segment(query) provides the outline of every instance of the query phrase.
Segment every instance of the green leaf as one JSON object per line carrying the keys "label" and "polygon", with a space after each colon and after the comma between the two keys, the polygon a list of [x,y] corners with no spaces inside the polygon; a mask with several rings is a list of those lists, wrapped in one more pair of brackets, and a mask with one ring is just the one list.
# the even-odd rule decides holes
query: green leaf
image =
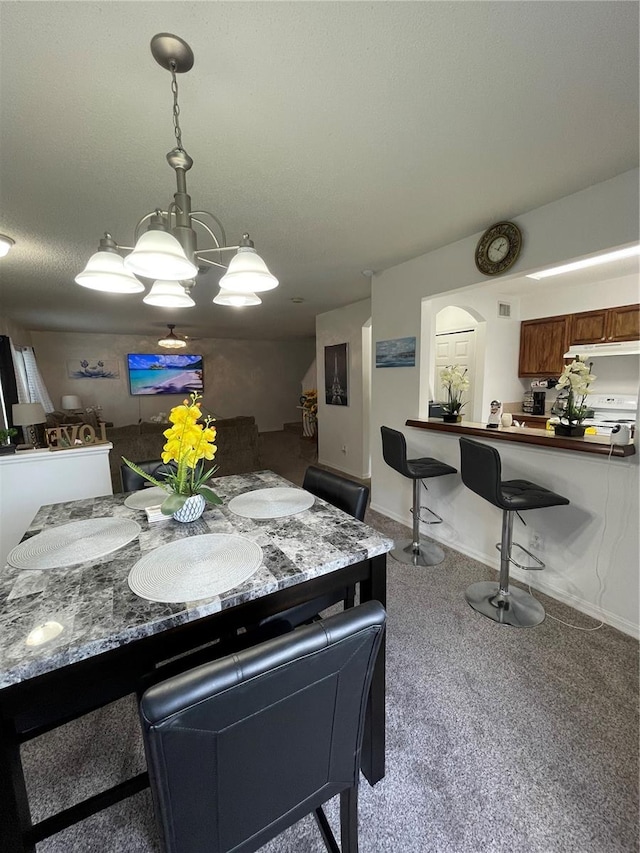
{"label": "green leaf", "polygon": [[171,515],[179,510],[187,500],[188,496],[180,495],[173,493],[172,492],[164,501],[161,506],[161,512],[165,515]]}
{"label": "green leaf", "polygon": [[217,495],[207,486],[202,485],[197,489],[197,493],[203,496],[207,502],[212,504],[219,505],[223,503],[223,500]]}

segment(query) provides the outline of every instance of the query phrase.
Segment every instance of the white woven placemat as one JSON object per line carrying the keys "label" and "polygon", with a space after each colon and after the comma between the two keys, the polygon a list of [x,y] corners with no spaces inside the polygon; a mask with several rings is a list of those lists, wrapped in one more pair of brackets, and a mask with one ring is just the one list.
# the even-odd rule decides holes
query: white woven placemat
{"label": "white woven placemat", "polygon": [[132,509],[143,510],[150,506],[154,506],[162,503],[169,494],[168,491],[159,487],[152,487],[135,492],[129,496],[124,500],[124,505]]}
{"label": "white woven placemat", "polygon": [[287,487],[276,487],[256,490],[242,494],[232,499],[228,505],[229,510],[240,516],[256,519],[264,519],[277,518],[295,514],[310,508],[314,503],[314,496],[302,489]]}
{"label": "white woven placemat", "polygon": [[134,566],[128,576],[129,587],[137,595],[148,600],[166,603],[178,603],[212,597],[232,589],[247,580],[261,566],[263,558],[262,549],[249,539],[235,534],[203,534],[175,541],[162,546],[144,555]]}
{"label": "white woven placemat", "polygon": [[132,520],[119,518],[93,518],[68,523],[44,531],[17,545],[8,555],[7,562],[16,568],[34,570],[60,568],[99,558],[122,547],[137,537],[141,530],[140,524]]}

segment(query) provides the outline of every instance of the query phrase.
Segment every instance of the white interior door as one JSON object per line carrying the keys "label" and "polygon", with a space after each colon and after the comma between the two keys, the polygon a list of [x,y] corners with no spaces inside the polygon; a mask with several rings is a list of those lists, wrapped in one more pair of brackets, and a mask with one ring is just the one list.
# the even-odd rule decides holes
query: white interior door
{"label": "white interior door", "polygon": [[446,397],[446,393],[441,384],[440,377],[440,369],[450,365],[459,365],[467,370],[467,375],[470,381],[470,388],[465,393],[464,398],[467,402],[463,409],[463,413],[468,421],[477,421],[478,417],[474,410],[475,368],[475,329],[456,332],[436,334],[434,390],[434,400],[438,402],[443,401]]}

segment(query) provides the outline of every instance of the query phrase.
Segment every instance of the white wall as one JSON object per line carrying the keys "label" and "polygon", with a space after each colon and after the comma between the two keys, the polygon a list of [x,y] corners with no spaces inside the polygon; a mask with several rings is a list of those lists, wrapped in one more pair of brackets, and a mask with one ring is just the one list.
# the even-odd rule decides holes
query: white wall
{"label": "white wall", "polygon": [[[363,408],[367,385],[366,373],[363,369],[363,331],[371,316],[371,300],[364,300],[339,309],[321,314],[316,317],[316,352],[318,371],[318,435],[319,439],[318,458],[320,463],[360,478],[367,478],[369,474],[363,443],[364,421]],[[348,407],[325,404],[324,347],[345,342],[348,344]],[[400,371],[385,371],[390,373],[415,372],[416,369],[404,369]],[[364,356],[370,360],[370,352]]]}
{"label": "white wall", "polygon": [[3,313],[0,316],[0,334],[9,336],[15,346],[31,346],[31,341],[30,332],[15,322],[9,317]]}
{"label": "white wall", "polygon": [[[222,418],[240,415],[254,415],[260,431],[281,430],[283,423],[302,420],[299,405],[300,383],[314,357],[315,347],[313,339],[289,341],[260,341],[217,339],[203,339],[189,345],[185,352],[202,354],[204,358],[204,393],[203,408]],[[55,406],[59,408],[62,394],[78,394],[84,406],[102,404],[104,418],[117,426],[137,422],[161,411],[168,412],[181,398],[175,395],[159,396],[130,396],[126,366],[126,353],[153,353],[164,352],[157,345],[157,338],[131,336],[31,331],[31,335],[39,366]],[[72,379],[67,376],[67,360],[102,358],[118,361],[120,375],[118,379]]]}
{"label": "white wall", "polygon": [[[597,252],[636,242],[639,234],[638,205],[638,170],[634,170],[514,218],[523,233],[523,250],[513,270],[514,276]],[[420,339],[423,327],[421,307],[423,300],[479,284],[473,256],[481,232],[375,275],[372,281],[372,319],[374,340],[413,335]],[[373,372],[371,430],[372,478],[372,506],[389,516],[410,523],[408,509],[411,504],[411,484],[384,465],[378,432],[382,423],[407,432],[405,420],[425,413],[423,382],[417,370],[407,370]],[[620,534],[625,537],[624,546],[635,559],[628,559],[622,566],[611,549],[604,552],[598,569],[608,585],[615,585],[620,595],[637,588],[638,576],[637,535],[632,526]],[[470,502],[462,488],[455,488],[455,497],[449,506],[434,507],[440,514],[455,519],[456,529],[476,530],[477,501]],[[595,555],[592,549],[574,556],[582,568],[575,579],[575,595],[589,605],[597,606],[591,581],[595,570]],[[487,386],[483,391],[484,406],[493,394],[491,382],[503,365],[495,345],[505,334],[504,321],[495,320],[496,335],[487,334]],[[587,464],[582,454],[566,454],[567,477],[583,468],[588,471],[589,487],[593,492],[602,486],[592,464]],[[491,549],[485,540],[476,539],[479,558],[491,564],[495,559],[493,544],[500,536],[491,523]],[[637,456],[614,463],[625,467],[630,493],[638,489]],[[548,462],[535,468],[535,475],[543,484],[559,453],[548,451]],[[563,534],[565,539],[582,543],[574,516],[569,515]],[[431,455],[431,433],[421,440],[420,455]],[[591,521],[585,516],[579,524],[593,523],[592,534],[602,517],[595,506]],[[606,619],[630,617],[627,609],[621,610]],[[420,372],[426,377],[430,376],[429,367],[422,358]],[[623,607],[619,598],[608,603],[612,609]],[[447,298],[445,302],[467,308],[467,304]],[[511,343],[517,366],[516,340],[519,330]],[[460,465],[456,446],[450,457]],[[520,455],[516,454],[513,461],[517,471]],[[436,327],[432,325],[428,332],[431,338]],[[514,330],[519,326],[519,316],[513,324]],[[426,312],[429,323],[432,312]]]}

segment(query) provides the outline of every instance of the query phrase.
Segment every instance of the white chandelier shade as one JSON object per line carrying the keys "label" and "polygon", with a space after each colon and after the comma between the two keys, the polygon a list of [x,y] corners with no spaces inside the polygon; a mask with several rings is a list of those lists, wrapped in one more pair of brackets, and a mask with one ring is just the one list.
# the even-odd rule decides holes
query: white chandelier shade
{"label": "white chandelier shade", "polygon": [[247,307],[261,304],[262,300],[255,293],[234,291],[221,287],[220,291],[213,299],[214,304],[237,307]]}
{"label": "white chandelier shade", "polygon": [[139,238],[134,249],[124,260],[125,268],[130,272],[143,277],[174,281],[193,278],[197,275],[198,269],[187,257],[178,240],[168,232],[156,230],[150,230],[143,233]]}
{"label": "white chandelier shade", "polygon": [[75,277],[75,281],[80,285],[90,289],[113,293],[128,294],[145,291],[144,285],[133,275],[125,269],[124,260],[120,255],[111,251],[99,251],[91,256],[84,270]]}
{"label": "white chandelier shade", "polygon": [[13,239],[5,235],[0,234],[0,258],[5,257],[15,243]]}
{"label": "white chandelier shade", "polygon": [[186,292],[182,286],[176,281],[159,280],[155,282],[147,295],[143,298],[143,302],[150,305],[161,307],[181,308],[192,307],[196,304],[194,301]]}
{"label": "white chandelier shade", "polygon": [[219,282],[220,288],[240,293],[254,293],[267,291],[277,287],[279,283],[277,278],[270,273],[264,261],[257,253],[253,247],[247,246],[241,246],[236,254],[230,261],[227,272],[223,275]]}

